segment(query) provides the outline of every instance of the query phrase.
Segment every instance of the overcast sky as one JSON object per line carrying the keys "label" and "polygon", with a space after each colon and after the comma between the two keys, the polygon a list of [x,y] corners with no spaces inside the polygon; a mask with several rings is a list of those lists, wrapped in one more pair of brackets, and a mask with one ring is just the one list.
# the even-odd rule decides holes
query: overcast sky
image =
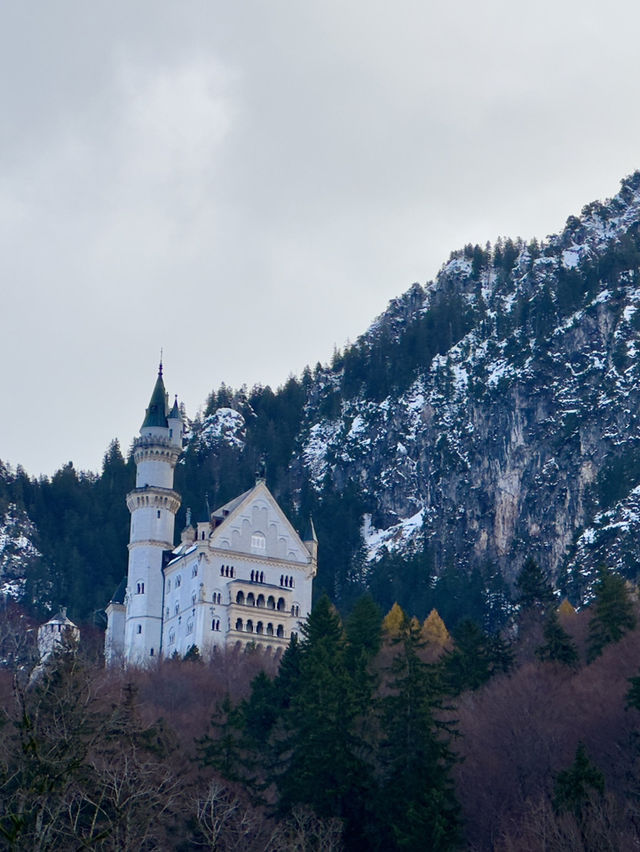
{"label": "overcast sky", "polygon": [[640,5],[635,0],[530,2],[402,0],[224,2],[179,0],[8,2],[0,7],[0,271],[2,294],[0,459],[47,475],[71,459],[78,468],[98,471],[108,442],[117,436],[126,450],[142,420],[163,346],[167,389],[183,399],[192,417],[218,384],[279,384],[361,334],[387,303],[413,283],[432,279],[453,248],[502,236],[545,237],[591,200],[615,195],[622,177],[640,167],[639,53]]}

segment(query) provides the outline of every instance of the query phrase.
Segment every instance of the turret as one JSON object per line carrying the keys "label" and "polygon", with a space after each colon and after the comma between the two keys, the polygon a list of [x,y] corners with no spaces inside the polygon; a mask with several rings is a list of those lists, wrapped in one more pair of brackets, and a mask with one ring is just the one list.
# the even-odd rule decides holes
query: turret
{"label": "turret", "polygon": [[318,541],[313,522],[312,517],[309,516],[307,528],[303,537],[303,542],[310,554],[313,571],[313,575],[315,576],[317,569],[317,563]]}
{"label": "turret", "polygon": [[182,439],[184,428],[183,418],[179,408],[176,394],[173,406],[167,417],[167,423],[169,431],[169,438],[171,442],[177,446],[182,447]]}
{"label": "turret", "polygon": [[[127,505],[131,514],[128,576],[125,603],[126,609],[124,651],[126,663],[139,665],[147,664],[161,653],[163,585],[163,552],[173,548],[175,517],[180,505],[180,497],[173,489],[174,470],[182,447],[182,419],[179,412],[167,412],[167,397],[160,363],[158,375],[140,432],[140,437],[134,441],[134,458],[136,465],[136,488],[127,495]],[[179,417],[180,425],[177,433],[171,434],[170,422],[175,426]]]}

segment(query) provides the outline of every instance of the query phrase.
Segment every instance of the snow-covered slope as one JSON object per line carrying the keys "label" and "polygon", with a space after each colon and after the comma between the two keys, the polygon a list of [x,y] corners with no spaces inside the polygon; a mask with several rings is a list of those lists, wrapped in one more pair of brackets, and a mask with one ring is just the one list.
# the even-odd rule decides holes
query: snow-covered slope
{"label": "snow-covered slope", "polygon": [[640,481],[639,363],[640,295],[640,177],[638,173],[623,181],[621,192],[609,202],[589,204],[579,217],[570,217],[564,231],[539,245],[499,244],[490,253],[476,248],[454,254],[429,286],[413,285],[403,297],[396,299],[354,346],[359,358],[373,362],[383,338],[389,358],[403,349],[403,339],[445,298],[457,297],[471,319],[461,334],[433,356],[415,363],[410,381],[379,399],[365,389],[341,397],[336,416],[320,416],[318,402],[345,385],[346,361],[319,377],[307,406],[298,462],[318,488],[328,475],[339,489],[347,480],[359,483],[374,508],[363,529],[369,556],[373,560],[383,547],[407,551],[428,539],[439,569],[449,561],[466,567],[495,562],[511,580],[529,553],[565,582],[578,587],[603,558],[635,574],[640,558],[629,554],[640,550],[640,498],[635,487]]}

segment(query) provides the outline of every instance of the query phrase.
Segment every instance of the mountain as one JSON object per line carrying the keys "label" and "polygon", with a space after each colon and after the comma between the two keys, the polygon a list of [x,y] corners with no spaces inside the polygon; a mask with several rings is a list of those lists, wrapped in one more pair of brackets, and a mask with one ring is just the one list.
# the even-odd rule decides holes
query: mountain
{"label": "mountain", "polygon": [[[261,455],[266,456],[269,486],[300,529],[312,513],[320,541],[318,586],[345,608],[367,586],[385,608],[396,600],[421,616],[436,604],[448,623],[467,614],[499,627],[509,609],[510,588],[526,558],[531,555],[576,605],[588,599],[597,566],[604,561],[634,581],[640,569],[640,423],[638,419],[640,363],[640,172],[623,180],[619,194],[604,203],[594,202],[569,218],[563,231],[542,241],[498,240],[494,246],[469,246],[452,253],[433,282],[413,285],[388,308],[354,344],[279,388],[230,389],[224,385],[211,393],[202,416],[191,422],[187,447],[175,481],[194,517],[249,487]],[[15,504],[39,533],[29,536],[54,580],[52,596],[66,594],[72,617],[104,606],[104,588],[117,584],[126,563],[126,515],[120,508],[124,492],[132,486],[132,466],[111,446],[101,476],[82,475],[68,468],[41,482],[0,470],[0,497]],[[100,536],[107,536],[108,548],[100,547]]]}

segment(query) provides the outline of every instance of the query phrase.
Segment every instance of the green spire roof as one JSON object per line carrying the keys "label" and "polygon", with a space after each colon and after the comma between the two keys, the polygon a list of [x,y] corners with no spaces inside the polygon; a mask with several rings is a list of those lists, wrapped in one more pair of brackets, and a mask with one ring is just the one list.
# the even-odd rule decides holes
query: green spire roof
{"label": "green spire roof", "polygon": [[174,403],[172,409],[168,415],[168,419],[182,419],[182,414],[181,416],[180,410],[178,406],[177,396],[176,394]]}
{"label": "green spire roof", "polygon": [[149,405],[146,410],[146,415],[142,427],[168,427],[166,413],[166,393],[162,375],[162,364],[160,364],[158,375]]}

